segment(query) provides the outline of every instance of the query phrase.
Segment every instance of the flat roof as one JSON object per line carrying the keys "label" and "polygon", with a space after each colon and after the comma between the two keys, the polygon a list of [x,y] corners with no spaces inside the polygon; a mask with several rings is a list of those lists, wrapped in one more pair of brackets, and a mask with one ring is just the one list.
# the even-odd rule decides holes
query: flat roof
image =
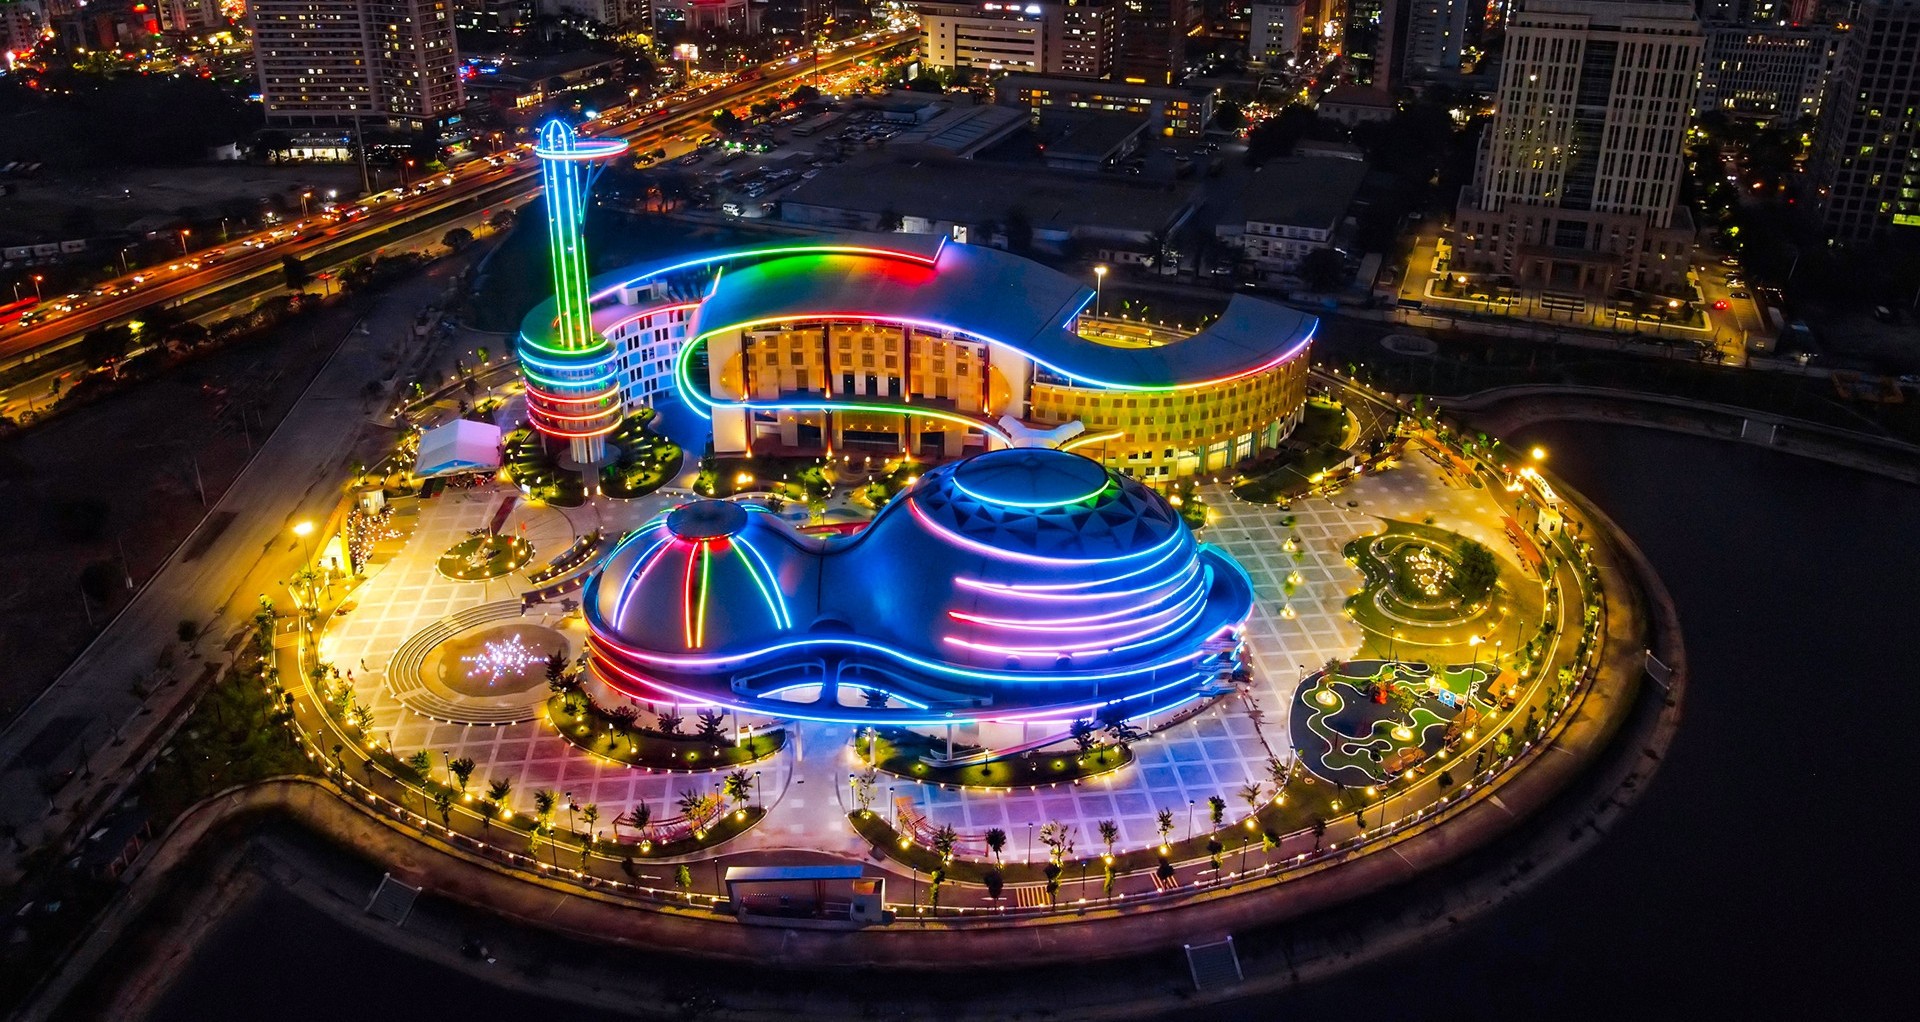
{"label": "flat roof", "polygon": [[1010,73],[995,81],[992,86],[997,95],[1002,88],[1041,88],[1066,92],[1097,92],[1108,95],[1137,97],[1151,99],[1180,99],[1191,100],[1209,95],[1210,90],[1203,88],[1120,82],[1103,80],[1048,76],[1025,73]]}
{"label": "flat roof", "polygon": [[1368,165],[1362,161],[1330,156],[1309,156],[1269,160],[1250,177],[1241,197],[1244,221],[1327,229],[1335,228],[1344,217],[1368,172]]}
{"label": "flat roof", "polygon": [[814,865],[810,866],[731,866],[726,869],[725,878],[727,882],[744,881],[859,879],[865,875],[862,866]]}
{"label": "flat roof", "polygon": [[1044,153],[1050,157],[1104,158],[1144,130],[1148,123],[1148,118],[1119,112],[1103,112],[1049,109],[1040,113],[1039,132],[1044,141]]}
{"label": "flat roof", "polygon": [[1340,85],[1333,88],[1320,99],[1321,105],[1330,104],[1356,106],[1394,108],[1396,104],[1392,96],[1385,91],[1377,88],[1353,85]]}
{"label": "flat roof", "polygon": [[878,158],[829,167],[783,194],[782,202],[876,213],[888,211],[968,224],[1003,220],[1017,209],[1035,226],[1064,230],[1089,223],[1120,231],[1151,232],[1167,227],[1191,201],[1194,183],[1127,180],[1111,175],[1093,175],[1029,165],[1011,166],[971,161],[884,155]]}

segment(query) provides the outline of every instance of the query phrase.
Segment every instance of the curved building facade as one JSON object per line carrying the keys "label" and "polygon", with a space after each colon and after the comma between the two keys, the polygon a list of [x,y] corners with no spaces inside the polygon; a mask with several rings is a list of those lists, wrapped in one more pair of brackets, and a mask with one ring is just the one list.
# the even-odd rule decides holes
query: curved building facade
{"label": "curved building facade", "polygon": [[[1297,423],[1305,402],[1309,344],[1318,321],[1310,315],[1248,296],[1235,296],[1215,321],[1194,334],[1142,329],[1086,316],[1095,292],[1073,278],[1009,253],[928,236],[889,234],[766,245],[630,267],[594,280],[589,299],[591,325],[614,346],[613,368],[627,411],[672,388],[694,411],[712,418],[716,454],[902,453],[936,462],[1029,441],[1035,431],[1137,479],[1159,486],[1185,475],[1223,471],[1280,443]],[[522,332],[546,330],[558,317],[550,304],[531,311]]]}
{"label": "curved building facade", "polygon": [[1252,584],[1232,558],[1200,543],[1158,493],[1085,457],[1045,448],[1016,448],[970,457],[926,472],[855,536],[829,539],[804,535],[759,508],[710,499],[681,505],[626,537],[584,590],[593,672],[602,682],[640,701],[719,705],[772,717],[908,725],[1146,717],[1214,692],[1239,665],[1240,631],[1252,608]]}

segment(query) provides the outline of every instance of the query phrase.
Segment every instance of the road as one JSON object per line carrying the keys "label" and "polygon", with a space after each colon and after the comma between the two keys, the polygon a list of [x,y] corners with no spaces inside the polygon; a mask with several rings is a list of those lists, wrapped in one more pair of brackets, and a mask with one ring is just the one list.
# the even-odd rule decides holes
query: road
{"label": "road", "polygon": [[[0,328],[0,369],[15,365],[71,344],[95,327],[122,322],[151,307],[185,301],[278,269],[289,255],[309,261],[315,271],[329,267],[324,257],[411,221],[475,200],[514,203],[533,197],[540,191],[538,161],[513,154],[514,160],[495,167],[486,160],[473,160],[454,171],[429,178],[426,192],[397,199],[384,192],[364,200],[367,215],[342,224],[316,217],[293,226],[195,250],[174,268],[151,268],[105,283],[100,288],[126,292],[93,300],[83,296],[73,312],[30,325]],[[760,65],[754,81],[735,81],[674,105],[676,97],[668,97],[666,109],[600,128],[599,134],[628,138],[638,149],[652,149],[675,133],[702,123],[720,108],[737,106],[789,91],[788,86],[817,72],[812,62],[789,63],[789,58]],[[817,71],[832,71],[917,38],[905,33],[883,33],[821,57]]]}

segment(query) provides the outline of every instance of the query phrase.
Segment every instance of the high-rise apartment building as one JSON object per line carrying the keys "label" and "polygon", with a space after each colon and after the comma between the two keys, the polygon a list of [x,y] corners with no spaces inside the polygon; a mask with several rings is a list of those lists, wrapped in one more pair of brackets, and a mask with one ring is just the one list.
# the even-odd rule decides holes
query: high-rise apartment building
{"label": "high-rise apartment building", "polygon": [[1347,0],[1340,28],[1340,51],[1345,61],[1345,76],[1353,85],[1386,85],[1384,70],[1377,69],[1376,59],[1381,25],[1383,0]]}
{"label": "high-rise apartment building", "polygon": [[1114,78],[1135,84],[1168,85],[1184,76],[1186,38],[1197,24],[1202,8],[1193,0],[1119,0],[1119,41]]}
{"label": "high-rise apartment building", "polygon": [[1429,79],[1458,73],[1465,39],[1469,8],[1475,0],[1378,0],[1379,18],[1373,53],[1373,85],[1389,89],[1408,81]]}
{"label": "high-rise apartment building", "polygon": [[409,130],[436,130],[461,109],[462,97],[450,0],[253,0],[249,5],[256,65],[268,123],[283,126],[338,126],[361,120],[365,126]]}
{"label": "high-rise apartment building", "polygon": [[1736,118],[1783,126],[1804,120],[1811,123],[1818,118],[1823,96],[1836,63],[1843,33],[1830,26],[1714,23],[1705,26],[1706,35],[1697,111],[1724,110]]}
{"label": "high-rise apartment building", "polygon": [[1005,71],[1089,78],[1105,78],[1112,70],[1114,41],[1114,7],[1085,0],[1046,3],[981,0],[974,2],[943,2],[932,0],[914,5],[922,30],[920,54],[929,65],[949,69],[964,68],[997,73]]}
{"label": "high-rise apartment building", "polygon": [[1837,240],[1850,243],[1884,240],[1903,234],[1920,238],[1920,58],[1920,0],[1862,0],[1845,38],[1824,105],[1811,171],[1816,205],[1827,231]]}
{"label": "high-rise apartment building", "polygon": [[1671,288],[1685,281],[1695,231],[1679,196],[1686,140],[1703,40],[1692,6],[1674,3],[1637,3],[1614,0],[1525,0],[1509,17],[1505,56],[1493,122],[1483,134],[1474,183],[1461,193],[1454,224],[1454,266],[1511,276],[1526,285],[1567,288]]}
{"label": "high-rise apartment building", "polygon": [[1268,66],[1283,65],[1300,52],[1304,25],[1308,17],[1306,0],[1277,0],[1277,2],[1256,2],[1251,5],[1248,54],[1251,62]]}

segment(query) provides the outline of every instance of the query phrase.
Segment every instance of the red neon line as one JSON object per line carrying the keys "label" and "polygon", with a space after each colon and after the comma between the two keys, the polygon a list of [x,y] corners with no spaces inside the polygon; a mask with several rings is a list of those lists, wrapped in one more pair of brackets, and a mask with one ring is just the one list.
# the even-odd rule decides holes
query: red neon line
{"label": "red neon line", "polygon": [[690,651],[697,649],[693,632],[693,593],[694,567],[698,549],[698,544],[688,544],[688,556],[683,583],[683,614],[684,636],[687,647]]}

